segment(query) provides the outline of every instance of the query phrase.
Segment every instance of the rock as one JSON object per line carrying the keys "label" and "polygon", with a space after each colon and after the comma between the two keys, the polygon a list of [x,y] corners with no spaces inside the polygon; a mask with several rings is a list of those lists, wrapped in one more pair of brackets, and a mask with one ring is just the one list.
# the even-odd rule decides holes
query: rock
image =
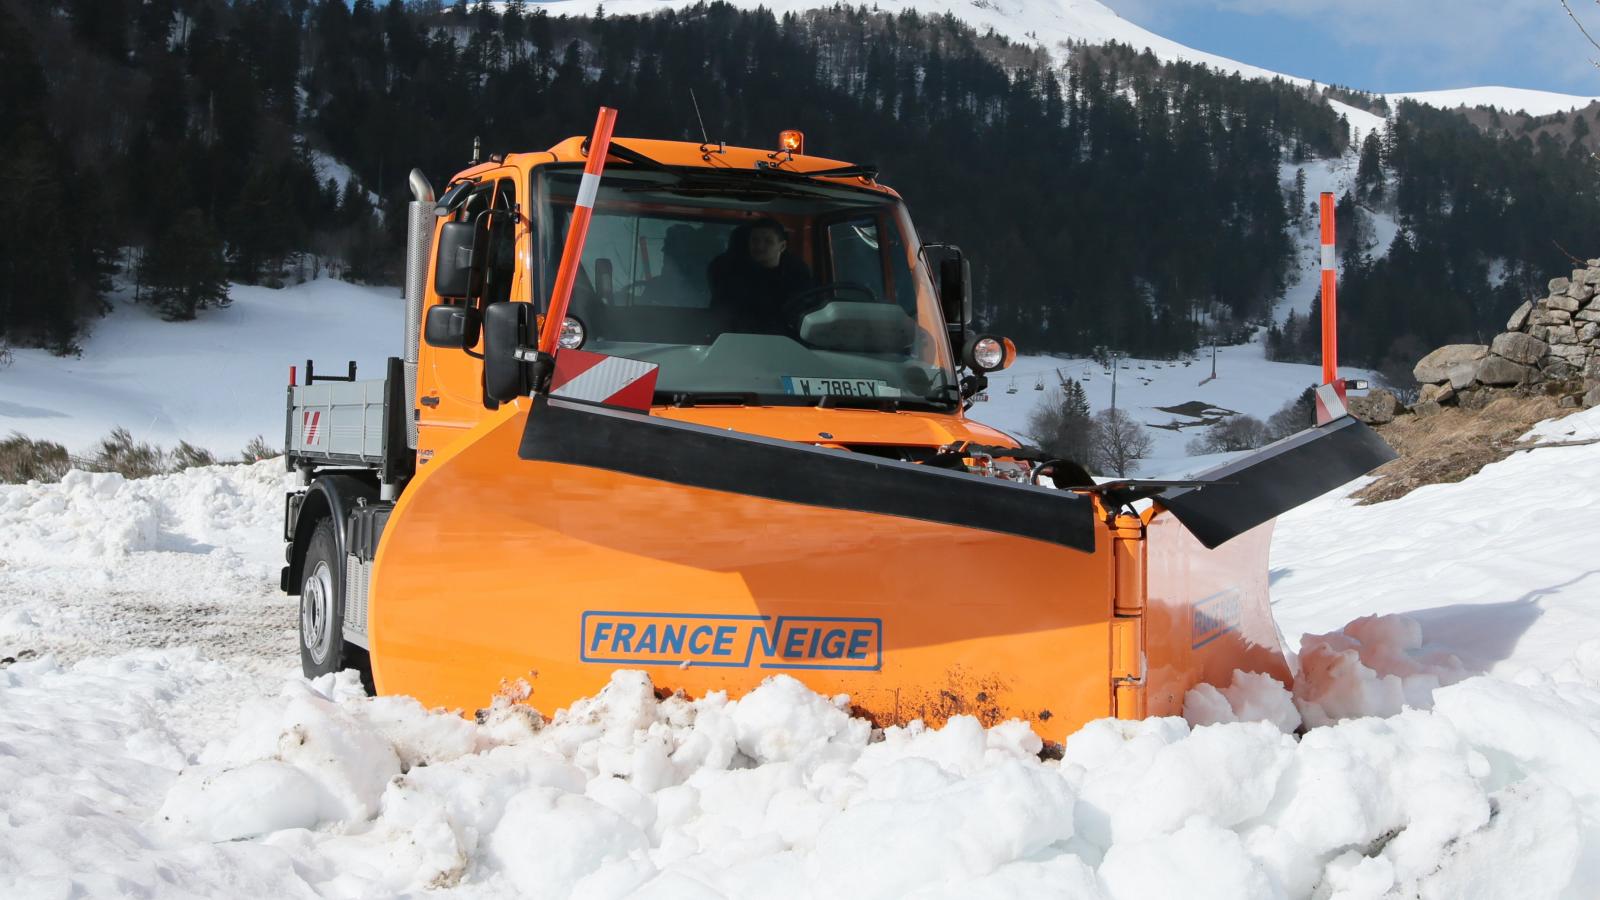
{"label": "rock", "polygon": [[1433,399],[1440,404],[1444,404],[1452,402],[1457,399],[1457,392],[1453,385],[1447,383],[1439,387],[1441,388]]}
{"label": "rock", "polygon": [[1506,326],[1506,330],[1512,332],[1518,332],[1522,331],[1527,323],[1532,307],[1532,302],[1524,302],[1512,315],[1508,320]]}
{"label": "rock", "polygon": [[1591,299],[1595,294],[1595,287],[1583,283],[1575,282],[1568,290],[1567,296],[1582,303]]}
{"label": "rock", "polygon": [[1480,362],[1474,378],[1482,384],[1503,386],[1524,384],[1528,381],[1533,371],[1529,366],[1499,356],[1491,355]]}
{"label": "rock", "polygon": [[1441,392],[1448,389],[1452,390],[1448,384],[1443,385],[1433,384],[1426,384],[1421,386],[1418,398],[1419,402],[1435,401]]}
{"label": "rock", "polygon": [[1546,309],[1536,308],[1530,316],[1530,325],[1534,327],[1561,324],[1565,321],[1557,318],[1555,313]]}
{"label": "rock", "polygon": [[1593,407],[1600,404],[1600,387],[1590,388],[1584,395],[1582,401],[1585,408]]}
{"label": "rock", "polygon": [[1513,331],[1496,336],[1491,346],[1491,352],[1518,364],[1529,365],[1534,364],[1548,352],[1548,344],[1544,341],[1527,334]]}
{"label": "rock", "polygon": [[1585,268],[1573,269],[1570,280],[1573,285],[1581,284],[1587,273]]}
{"label": "rock", "polygon": [[1573,377],[1579,372],[1578,368],[1572,364],[1562,359],[1553,357],[1545,362],[1541,368],[1544,375],[1550,382],[1561,382]]}
{"label": "rock", "polygon": [[1586,322],[1600,322],[1600,309],[1590,308],[1581,311],[1574,316],[1575,320]]}
{"label": "rock", "polygon": [[1463,363],[1453,367],[1448,371],[1449,383],[1456,390],[1462,390],[1470,386],[1476,378],[1477,370],[1482,360],[1471,363]]}
{"label": "rock", "polygon": [[1559,398],[1556,405],[1560,409],[1574,409],[1579,407],[1579,398],[1571,395],[1566,395]]}
{"label": "rock", "polygon": [[1600,268],[1600,259],[1589,259],[1586,263],[1588,267],[1593,268]]}
{"label": "rock", "polygon": [[1488,354],[1489,346],[1476,344],[1455,344],[1440,347],[1427,355],[1414,366],[1413,375],[1418,383],[1435,383],[1451,380],[1451,369],[1463,365],[1473,366]]}
{"label": "rock", "polygon": [[1549,328],[1548,344],[1555,345],[1576,343],[1576,330],[1570,325],[1554,325]]}
{"label": "rock", "polygon": [[1537,324],[1530,326],[1527,332],[1530,336],[1540,340],[1548,340],[1549,330],[1548,326],[1541,324]]}
{"label": "rock", "polygon": [[1552,344],[1549,352],[1550,356],[1558,358],[1571,364],[1576,368],[1581,369],[1588,360],[1590,352],[1589,348],[1576,343],[1568,344]]}
{"label": "rock", "polygon": [[1548,321],[1544,324],[1555,325],[1563,325],[1572,322],[1572,313],[1564,310],[1556,309],[1551,309],[1546,314]]}
{"label": "rock", "polygon": [[1374,388],[1364,397],[1348,397],[1348,407],[1353,416],[1370,425],[1386,424],[1393,421],[1399,407],[1397,398],[1390,391]]}
{"label": "rock", "polygon": [[1578,311],[1581,305],[1579,301],[1564,295],[1557,295],[1549,298],[1547,302],[1548,309],[1552,311],[1559,310],[1564,311],[1570,314]]}
{"label": "rock", "polygon": [[1461,408],[1473,411],[1481,409],[1488,405],[1493,396],[1493,391],[1482,387],[1464,391],[1459,394],[1457,402]]}
{"label": "rock", "polygon": [[1600,263],[1591,260],[1589,264],[1590,266],[1586,271],[1584,280],[1587,284],[1594,285],[1600,285]]}
{"label": "rock", "polygon": [[1432,401],[1420,401],[1411,407],[1412,412],[1419,417],[1425,417],[1437,414],[1442,412],[1442,407],[1438,402]]}
{"label": "rock", "polygon": [[1580,343],[1593,343],[1600,334],[1600,324],[1593,322],[1587,322],[1578,327],[1577,336]]}
{"label": "rock", "polygon": [[1549,280],[1548,289],[1551,294],[1560,294],[1565,292],[1570,285],[1570,280],[1566,278],[1558,278],[1560,277]]}

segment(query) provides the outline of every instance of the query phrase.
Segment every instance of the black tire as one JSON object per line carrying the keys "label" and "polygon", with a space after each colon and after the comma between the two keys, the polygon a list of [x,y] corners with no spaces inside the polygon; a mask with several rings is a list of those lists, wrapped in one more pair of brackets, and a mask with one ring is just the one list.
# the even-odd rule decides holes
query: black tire
{"label": "black tire", "polygon": [[355,668],[368,695],[375,692],[367,650],[343,640],[344,585],[342,560],[339,555],[332,520],[323,517],[315,526],[302,567],[299,643],[303,674],[308,678]]}
{"label": "black tire", "polygon": [[299,645],[303,673],[308,679],[339,671],[345,667],[345,646],[342,633],[342,621],[344,608],[343,585],[343,570],[332,521],[323,517],[315,525],[301,569],[302,578],[299,617]]}

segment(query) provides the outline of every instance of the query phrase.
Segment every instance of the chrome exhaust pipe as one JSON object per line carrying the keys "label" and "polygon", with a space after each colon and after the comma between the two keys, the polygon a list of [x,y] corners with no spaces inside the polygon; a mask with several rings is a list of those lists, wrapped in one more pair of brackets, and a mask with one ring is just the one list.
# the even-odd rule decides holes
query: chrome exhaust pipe
{"label": "chrome exhaust pipe", "polygon": [[[421,327],[421,319],[435,218],[433,211],[435,196],[432,186],[420,169],[413,168],[407,178],[414,198],[408,205],[407,260],[405,291],[405,354],[403,360],[406,397],[415,404]],[[417,445],[417,422],[414,408],[407,415],[408,446],[414,450]]]}

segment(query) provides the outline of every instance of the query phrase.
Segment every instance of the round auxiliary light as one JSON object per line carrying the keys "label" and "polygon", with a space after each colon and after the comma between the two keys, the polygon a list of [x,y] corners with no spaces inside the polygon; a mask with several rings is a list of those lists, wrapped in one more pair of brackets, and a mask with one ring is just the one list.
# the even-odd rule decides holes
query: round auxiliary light
{"label": "round auxiliary light", "polygon": [[779,150],[791,153],[804,153],[804,135],[800,130],[791,130],[780,131],[779,140]]}
{"label": "round auxiliary light", "polygon": [[1005,348],[1000,339],[992,337],[982,337],[974,343],[972,351],[972,360],[978,368],[985,372],[992,371],[1000,368],[1005,358]]}
{"label": "round auxiliary light", "polygon": [[576,317],[568,316],[563,321],[561,330],[558,337],[558,346],[562,349],[577,349],[581,347],[587,338],[585,325]]}

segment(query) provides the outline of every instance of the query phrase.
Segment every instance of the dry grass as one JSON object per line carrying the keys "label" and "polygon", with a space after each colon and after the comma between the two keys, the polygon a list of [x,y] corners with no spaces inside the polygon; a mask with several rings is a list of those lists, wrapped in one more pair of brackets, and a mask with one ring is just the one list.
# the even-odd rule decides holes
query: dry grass
{"label": "dry grass", "polygon": [[1558,409],[1555,398],[1505,396],[1479,410],[1471,411],[1451,406],[1432,416],[1403,415],[1376,429],[1399,454],[1399,458],[1374,471],[1378,480],[1352,495],[1365,505],[1398,498],[1424,485],[1461,482],[1489,464],[1508,457],[1517,447],[1515,442],[1537,422],[1573,411]]}
{"label": "dry grass", "polygon": [[25,483],[29,481],[51,482],[58,481],[71,467],[71,461],[66,447],[53,442],[30,439],[19,433],[13,432],[10,436],[0,440],[0,483]]}
{"label": "dry grass", "polygon": [[135,440],[127,429],[118,427],[100,441],[89,456],[73,456],[59,443],[31,439],[17,432],[0,440],[0,484],[18,484],[30,481],[57,482],[71,469],[93,472],[114,472],[131,479],[178,472],[191,468],[216,465],[247,464],[280,455],[259,435],[244,448],[241,460],[218,459],[212,452],[182,441],[171,451],[160,446]]}

